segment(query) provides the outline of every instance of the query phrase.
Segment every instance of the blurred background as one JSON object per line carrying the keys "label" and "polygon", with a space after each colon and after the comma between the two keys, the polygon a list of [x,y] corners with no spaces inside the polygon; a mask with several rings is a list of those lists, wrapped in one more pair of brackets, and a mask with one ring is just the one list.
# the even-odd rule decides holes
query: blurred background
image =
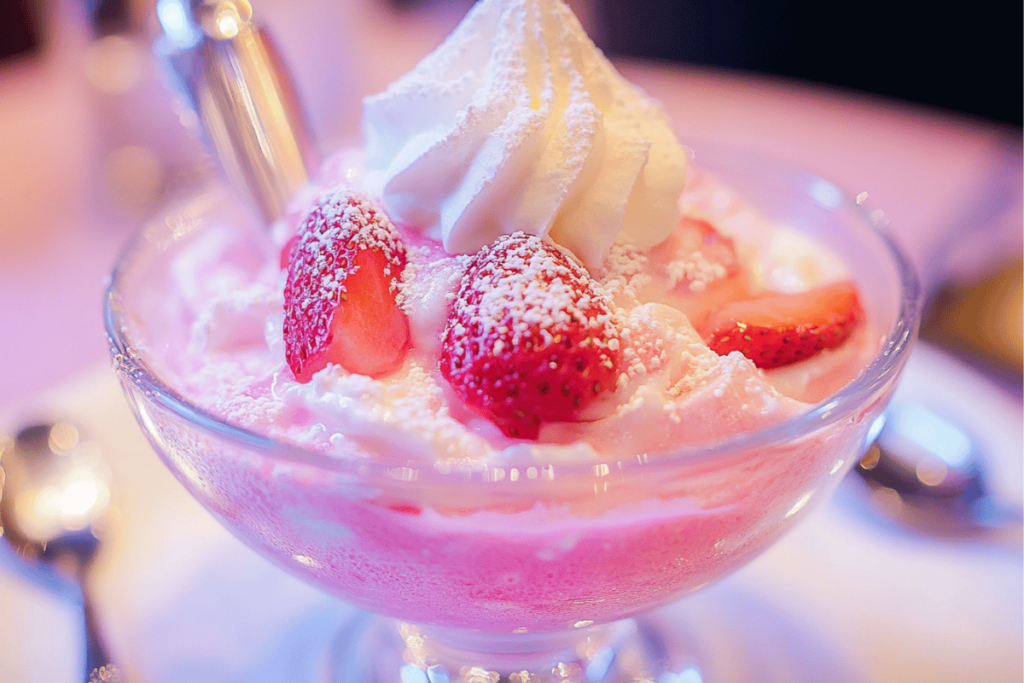
{"label": "blurred background", "polygon": [[[969,5],[925,6],[912,0],[862,0],[858,2],[802,0],[593,0],[575,3],[596,42],[608,53],[752,71],[801,79],[903,99],[1022,126],[1022,30],[1024,4],[993,0],[980,0]],[[42,0],[0,0],[0,60],[31,58],[54,31]],[[113,33],[143,26],[152,0],[82,0],[99,33]],[[386,0],[398,10],[411,11],[438,4],[438,0]]]}
{"label": "blurred background", "polygon": [[[818,0],[594,0],[585,8],[592,37],[607,53],[743,70],[807,80],[940,107],[1020,126],[1022,114],[1022,23],[1024,19],[1022,4],[996,0],[984,0],[966,5],[930,5],[910,0],[871,0],[822,2]],[[422,4],[424,0],[392,0],[398,7]]]}
{"label": "blurred background", "polygon": [[1022,4],[992,0],[957,5],[925,4],[911,0],[871,0],[822,2],[813,0],[596,0],[596,12],[602,19],[604,47],[610,52],[781,75],[908,100],[1020,126],[1022,113]]}

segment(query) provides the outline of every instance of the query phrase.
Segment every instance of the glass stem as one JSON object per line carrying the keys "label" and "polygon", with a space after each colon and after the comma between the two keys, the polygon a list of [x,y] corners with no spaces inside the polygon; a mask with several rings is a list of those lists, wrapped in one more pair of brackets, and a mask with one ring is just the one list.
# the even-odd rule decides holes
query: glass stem
{"label": "glass stem", "polygon": [[337,638],[332,681],[355,680],[352,676],[375,683],[613,683],[642,680],[656,671],[648,646],[636,622],[631,619],[600,625],[582,625],[563,632],[490,634],[437,627],[422,627],[368,615]]}

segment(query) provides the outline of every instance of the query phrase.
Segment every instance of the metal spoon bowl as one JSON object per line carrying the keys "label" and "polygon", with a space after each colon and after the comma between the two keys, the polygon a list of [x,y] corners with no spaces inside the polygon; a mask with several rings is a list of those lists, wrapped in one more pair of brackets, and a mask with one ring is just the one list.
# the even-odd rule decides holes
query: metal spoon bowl
{"label": "metal spoon bowl", "polygon": [[881,509],[910,527],[940,536],[969,536],[1022,524],[1022,513],[995,498],[990,492],[975,439],[954,423],[922,404],[909,401],[892,405],[884,417],[885,423],[876,442],[857,466],[856,472],[870,485],[872,501]]}
{"label": "metal spoon bowl", "polygon": [[14,438],[0,438],[0,533],[6,542],[0,546],[21,575],[63,598],[81,604],[85,631],[85,680],[90,682],[115,683],[123,680],[121,672],[111,664],[101,637],[93,605],[86,587],[87,575],[99,548],[102,525],[110,500],[110,472],[97,444],[81,438],[78,428],[68,423],[34,425],[21,430]]}
{"label": "metal spoon bowl", "polygon": [[1020,470],[1013,442],[1021,437],[1008,422],[1014,419],[1013,397],[1000,389],[991,379],[930,344],[919,344],[909,361],[901,384],[885,412],[875,425],[875,443],[854,470],[857,491],[867,491],[871,509],[883,517],[919,532],[946,538],[1020,537],[1022,525],[1020,493],[1012,483]]}

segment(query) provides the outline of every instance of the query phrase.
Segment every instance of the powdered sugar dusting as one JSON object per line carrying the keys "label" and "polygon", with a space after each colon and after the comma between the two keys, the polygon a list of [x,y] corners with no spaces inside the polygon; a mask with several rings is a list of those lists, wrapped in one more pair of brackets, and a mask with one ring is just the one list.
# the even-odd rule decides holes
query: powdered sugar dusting
{"label": "powdered sugar dusting", "polygon": [[613,302],[585,269],[560,250],[540,238],[516,232],[481,250],[471,261],[452,306],[442,338],[441,371],[461,399],[495,421],[507,435],[535,438],[541,422],[575,419],[603,394],[618,385],[620,321]]}
{"label": "powdered sugar dusting", "polygon": [[649,260],[645,251],[630,243],[617,243],[612,246],[604,263],[604,274],[600,281],[602,288],[621,306],[635,305],[639,301],[640,293],[651,281],[651,276],[647,271]]}
{"label": "powdered sugar dusting", "polygon": [[[463,288],[468,294],[457,301],[453,316],[455,320],[466,318],[471,307],[474,324],[480,327],[474,336],[489,337],[496,334],[506,339],[510,346],[517,347],[536,334],[541,335],[537,343],[551,344],[565,326],[579,326],[589,331],[584,343],[608,348],[618,336],[610,303],[584,269],[574,265],[567,257],[553,257],[554,252],[542,247],[543,243],[539,238],[514,235],[482,250],[474,261],[474,265],[463,278]],[[455,344],[461,345],[460,341],[453,337]]]}
{"label": "powdered sugar dusting", "polygon": [[673,288],[684,282],[690,291],[696,293],[704,292],[710,282],[724,278],[728,271],[723,264],[710,261],[704,253],[699,250],[695,250],[682,254],[666,266],[669,276],[669,286]]}
{"label": "powdered sugar dusting", "polygon": [[340,304],[348,298],[348,281],[367,263],[379,268],[392,296],[397,295],[399,283],[405,263],[405,250],[397,231],[386,215],[364,194],[346,186],[324,194],[301,223],[288,262],[288,276],[284,290],[285,311],[284,334],[288,363],[298,377],[306,379],[326,362],[324,358],[332,339],[332,321]]}

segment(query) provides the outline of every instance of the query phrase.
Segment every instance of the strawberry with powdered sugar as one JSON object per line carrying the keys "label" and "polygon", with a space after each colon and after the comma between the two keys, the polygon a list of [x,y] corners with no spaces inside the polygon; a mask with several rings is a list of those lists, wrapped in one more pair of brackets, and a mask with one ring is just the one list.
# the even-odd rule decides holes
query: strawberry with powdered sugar
{"label": "strawberry with powdered sugar", "polygon": [[477,253],[466,270],[443,332],[440,370],[458,396],[472,408],[490,419],[508,436],[536,440],[542,423],[581,420],[597,399],[615,389],[620,372],[620,332],[612,305],[584,268],[543,238],[518,233],[500,238]]}
{"label": "strawberry with powdered sugar", "polygon": [[701,329],[702,335],[712,350],[722,355],[738,350],[761,369],[771,369],[806,360],[825,350],[838,347],[847,340],[864,316],[856,288],[851,281],[841,281],[795,294],[767,292],[727,303],[710,316]]}
{"label": "strawberry with powdered sugar", "polygon": [[660,251],[671,250],[672,258],[664,265],[672,287],[692,294],[705,294],[710,286],[727,280],[742,279],[743,271],[732,239],[720,234],[709,221],[684,216],[675,232],[656,249]]}
{"label": "strawberry with powdered sugar", "polygon": [[349,372],[378,377],[399,367],[409,343],[409,326],[405,315],[396,302],[399,281],[406,262],[405,248],[391,221],[368,197],[346,187],[321,198],[298,227],[286,259],[288,272],[284,293],[285,313],[283,327],[287,363],[299,382],[308,382],[314,374],[333,362]]}

